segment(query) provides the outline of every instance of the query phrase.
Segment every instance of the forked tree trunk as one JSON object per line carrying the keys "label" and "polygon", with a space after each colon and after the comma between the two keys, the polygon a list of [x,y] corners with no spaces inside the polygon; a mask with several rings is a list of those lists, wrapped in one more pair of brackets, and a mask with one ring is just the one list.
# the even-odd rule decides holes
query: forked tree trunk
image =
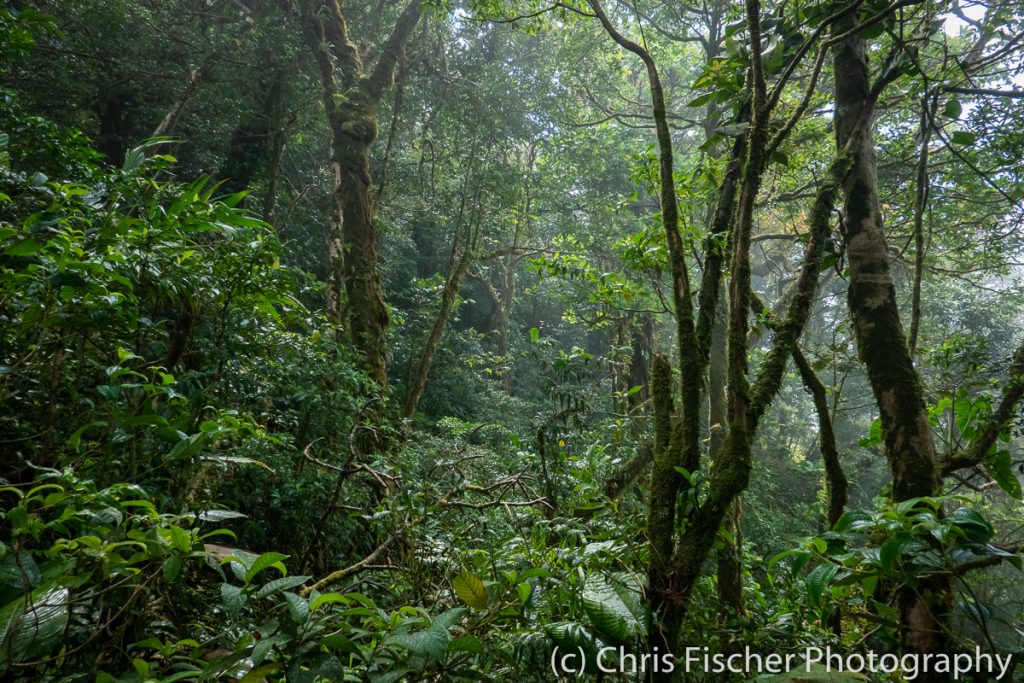
{"label": "forked tree trunk", "polygon": [[387,330],[389,319],[382,292],[379,271],[378,233],[373,219],[373,203],[370,191],[369,149],[378,136],[378,103],[385,88],[390,85],[398,59],[422,12],[420,0],[413,0],[405,7],[385,45],[372,72],[365,72],[356,46],[349,41],[346,21],[336,0],[303,0],[300,4],[307,41],[317,64],[321,82],[323,100],[332,136],[331,163],[334,181],[334,211],[328,236],[329,273],[328,277],[327,306],[329,317],[342,328],[346,337],[362,355],[365,371],[384,390],[387,386]]}

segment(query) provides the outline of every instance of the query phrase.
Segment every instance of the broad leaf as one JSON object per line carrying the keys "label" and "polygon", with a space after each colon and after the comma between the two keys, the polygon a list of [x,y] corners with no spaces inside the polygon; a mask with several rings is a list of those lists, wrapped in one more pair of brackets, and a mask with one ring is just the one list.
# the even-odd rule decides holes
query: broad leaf
{"label": "broad leaf", "polygon": [[643,615],[636,601],[631,600],[628,593],[629,589],[614,581],[597,574],[593,574],[588,577],[583,592],[583,606],[591,622],[602,637],[617,644],[625,645],[634,641],[635,637],[643,632],[644,624]]}
{"label": "broad leaf", "polygon": [[462,572],[452,580],[452,589],[463,602],[471,607],[482,610],[486,609],[488,604],[486,591],[483,583],[479,578],[472,574],[467,572]]}

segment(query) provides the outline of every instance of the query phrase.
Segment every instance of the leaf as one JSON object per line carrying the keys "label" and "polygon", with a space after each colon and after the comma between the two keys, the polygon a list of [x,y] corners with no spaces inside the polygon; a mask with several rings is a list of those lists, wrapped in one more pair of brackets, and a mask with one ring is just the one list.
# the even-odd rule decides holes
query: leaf
{"label": "leaf", "polygon": [[26,238],[3,250],[6,255],[19,257],[30,256],[39,252],[45,246],[41,243],[31,238]]}
{"label": "leaf", "polygon": [[963,108],[961,103],[957,99],[952,99],[947,101],[943,109],[943,115],[949,118],[958,119],[962,112]]}
{"label": "leaf", "polygon": [[350,600],[345,596],[338,593],[326,593],[314,597],[310,602],[311,611],[316,611],[321,605],[328,604],[342,603],[343,604],[351,604]]}
{"label": "leaf", "polygon": [[289,613],[293,621],[298,624],[303,624],[308,620],[310,613],[310,606],[308,601],[295,593],[287,592],[283,594],[288,606]]}
{"label": "leaf", "polygon": [[696,108],[704,105],[714,100],[717,96],[717,92],[712,92],[710,93],[702,94],[692,100],[686,104],[686,107],[691,108]]}
{"label": "leaf", "polygon": [[428,655],[438,660],[442,659],[447,649],[450,639],[449,634],[443,629],[433,627],[414,633],[396,633],[388,638],[386,642],[403,647],[416,654]]}
{"label": "leaf", "polygon": [[795,549],[789,549],[781,552],[770,558],[767,566],[768,570],[772,568],[782,560],[788,557],[802,555],[807,556],[811,555],[809,551],[797,548]]}
{"label": "leaf", "polygon": [[172,543],[175,549],[183,553],[188,553],[192,547],[192,539],[190,533],[175,525],[171,525],[169,529]]}
{"label": "leaf", "polygon": [[643,632],[644,627],[643,616],[636,605],[627,604],[628,597],[624,597],[622,593],[629,590],[620,584],[617,591],[613,582],[598,574],[592,574],[587,578],[582,595],[584,609],[599,635],[617,644],[626,645],[633,641],[637,635]]}
{"label": "leaf", "polygon": [[222,583],[220,588],[222,600],[225,609],[230,615],[235,616],[239,615],[245,602],[245,598],[241,592],[241,588],[227,583]]}
{"label": "leaf", "polygon": [[268,552],[260,555],[246,571],[245,580],[247,584],[260,573],[266,569],[273,567],[279,570],[282,575],[286,575],[287,571],[281,561],[289,556],[275,552]]}
{"label": "leaf", "polygon": [[531,342],[535,344],[539,341],[540,335],[539,328],[534,327],[529,330],[529,334]]}
{"label": "leaf", "polygon": [[347,637],[339,633],[324,636],[321,640],[321,644],[325,647],[330,650],[355,654],[361,654],[359,647]]}
{"label": "leaf", "polygon": [[9,664],[48,653],[61,642],[69,619],[69,590],[61,587],[49,585],[37,588],[28,595],[20,596],[0,610],[0,667],[6,669]]}
{"label": "leaf", "polygon": [[885,33],[885,24],[880,20],[861,29],[860,36],[865,39],[871,39],[879,37]]}
{"label": "leaf", "polygon": [[[575,653],[582,650],[587,673],[596,673],[596,664],[598,651],[603,645],[588,629],[578,622],[569,621],[549,624],[544,627],[545,632],[558,649],[564,653]],[[577,659],[575,663],[581,663]]]}
{"label": "leaf", "polygon": [[414,670],[409,668],[401,668],[399,669],[391,670],[384,673],[372,673],[368,674],[370,683],[396,683],[402,680],[406,675],[414,672]]}
{"label": "leaf", "polygon": [[805,584],[811,604],[816,608],[820,608],[822,596],[828,584],[838,571],[838,566],[830,563],[823,563],[814,568],[807,576],[805,580]]}
{"label": "leaf", "polygon": [[911,548],[920,545],[918,541],[908,534],[903,533],[899,533],[888,538],[882,545],[879,552],[879,561],[882,568],[886,573],[891,573],[897,560]]}
{"label": "leaf", "polygon": [[459,622],[468,611],[466,608],[452,608],[435,617],[432,622],[433,626],[447,630]]}
{"label": "leaf", "polygon": [[482,610],[486,609],[488,604],[486,591],[483,583],[479,578],[472,574],[467,572],[462,572],[452,580],[452,587],[454,592],[463,602],[471,607]]}
{"label": "leaf", "polygon": [[988,473],[997,483],[1001,489],[1014,498],[1018,500],[1022,498],[1022,487],[1013,467],[1012,459],[1009,450],[1000,450],[985,463],[985,468]]}
{"label": "leaf", "polygon": [[181,557],[177,554],[172,554],[167,557],[162,566],[162,571],[164,579],[169,582],[172,582],[176,579],[180,572],[182,565]]}
{"label": "leaf", "polygon": [[269,652],[275,644],[274,640],[270,638],[265,638],[256,643],[256,644],[253,648],[250,656],[252,660],[253,665],[258,667],[264,660]]}
{"label": "leaf", "polygon": [[295,575],[296,576],[283,577],[271,580],[262,586],[253,596],[256,599],[261,599],[269,596],[274,593],[291,589],[303,584],[311,577]]}
{"label": "leaf", "polygon": [[209,510],[203,512],[198,515],[198,519],[205,522],[220,522],[232,519],[238,519],[247,518],[246,514],[240,512],[229,510]]}
{"label": "leaf", "polygon": [[976,543],[987,543],[994,534],[994,529],[978,512],[966,507],[961,507],[952,511],[949,515],[949,519],[952,524],[963,531],[964,537],[969,541]]}
{"label": "leaf", "polygon": [[[0,587],[11,587],[22,593],[30,587],[35,588],[42,582],[43,575],[30,552],[23,550],[16,555],[12,552],[5,555],[0,562]],[[29,586],[25,586],[24,581],[27,577]]]}
{"label": "leaf", "polygon": [[969,146],[973,144],[977,139],[977,134],[967,131],[956,131],[951,138],[951,142],[958,145]]}
{"label": "leaf", "polygon": [[472,635],[464,635],[451,641],[448,647],[448,652],[466,652],[478,654],[484,652],[483,647],[478,638]]}
{"label": "leaf", "polygon": [[533,587],[527,582],[517,584],[517,594],[522,605],[527,605],[533,593]]}

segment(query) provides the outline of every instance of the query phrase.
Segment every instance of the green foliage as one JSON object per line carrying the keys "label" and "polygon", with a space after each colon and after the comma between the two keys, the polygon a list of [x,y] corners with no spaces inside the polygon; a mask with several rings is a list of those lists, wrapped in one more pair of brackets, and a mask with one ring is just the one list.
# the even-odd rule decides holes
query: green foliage
{"label": "green foliage", "polygon": [[[31,659],[49,663],[53,657],[86,665],[97,652],[110,645],[97,637],[144,615],[153,618],[164,609],[159,606],[184,590],[205,559],[204,541],[234,534],[224,529],[202,530],[194,514],[162,514],[140,487],[123,483],[100,489],[94,482],[77,478],[71,470],[40,470],[34,482],[1,488],[9,531],[0,548],[0,591],[4,668],[29,673],[34,669],[18,668]],[[192,596],[178,603],[186,606]]]}
{"label": "green foliage", "polygon": [[[650,358],[677,343],[645,66],[611,43],[588,5],[492,2],[433,7],[428,28],[415,31],[378,106],[380,131],[366,170],[388,315],[389,392],[382,396],[360,371],[348,330],[324,317],[324,281],[335,265],[324,246],[337,195],[327,126],[306,30],[282,3],[43,0],[0,7],[0,495],[0,672],[23,681],[540,681],[547,676],[552,649],[584,650],[593,676],[600,647],[648,651],[647,548]],[[886,437],[860,363],[847,308],[846,215],[829,235],[812,319],[799,341],[825,388],[854,510],[825,532],[819,419],[794,370],[753,441],[753,473],[734,533],[720,530],[713,551],[737,553],[743,608],[719,605],[720,581],[709,560],[688,598],[682,641],[724,651],[744,642],[760,652],[798,652],[806,643],[896,648],[895,588],[955,578],[957,636],[1019,651],[1019,552],[1008,530],[1020,527],[1020,426],[1003,425],[980,467],[960,472],[934,498],[887,502]],[[988,429],[1010,379],[1004,369],[1020,328],[1019,274],[1022,123],[1017,98],[993,98],[961,86],[1002,89],[1020,65],[1012,47],[1022,19],[1007,2],[954,29],[944,6],[896,12],[873,0],[858,7],[874,81],[892,75],[873,130],[897,298],[911,302],[916,258],[923,258],[917,367],[927,396],[927,418],[941,456],[962,453]],[[743,4],[680,6],[603,4],[612,25],[652,53],[665,87],[689,286],[699,287],[712,252],[731,257],[730,235],[708,236],[732,145],[749,131],[741,113],[752,68]],[[755,205],[752,287],[772,306],[783,306],[809,238],[805,205],[834,152],[831,86],[844,84],[825,52],[816,89],[807,92],[818,45],[801,46],[831,13],[830,3],[781,3],[763,7],[761,63],[771,91],[785,74],[768,133],[794,128],[771,156]],[[473,233],[472,261],[412,423],[392,419],[412,376],[458,241]],[[401,4],[343,3],[350,35],[369,71],[385,47]],[[704,509],[715,469],[703,460],[695,470],[674,468],[691,486],[675,503],[683,513]],[[746,354],[752,375],[765,361],[774,323],[758,314]],[[930,113],[927,205],[915,216],[924,106]],[[699,439],[703,454],[729,424],[706,421]],[[608,483],[636,461],[628,486],[610,498]]]}
{"label": "green foliage", "polygon": [[1020,556],[993,545],[994,529],[977,510],[962,505],[971,499],[959,496],[904,500],[896,505],[879,501],[878,509],[868,512],[846,512],[831,531],[806,540],[802,547],[778,554],[771,561],[771,565],[787,559],[795,576],[809,564],[814,565],[803,580],[809,604],[822,615],[839,605],[845,608],[860,606],[870,613],[869,621],[879,626],[889,638],[895,639],[898,620],[883,591],[883,586],[900,585],[914,586],[946,574],[951,580],[964,575],[969,568],[991,566],[1006,561],[1019,570],[1024,569]]}

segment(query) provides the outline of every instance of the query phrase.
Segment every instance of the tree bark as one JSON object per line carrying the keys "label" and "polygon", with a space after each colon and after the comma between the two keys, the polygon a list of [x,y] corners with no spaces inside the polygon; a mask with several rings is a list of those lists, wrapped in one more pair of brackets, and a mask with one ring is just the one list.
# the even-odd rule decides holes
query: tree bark
{"label": "tree bark", "polygon": [[349,41],[346,21],[336,0],[303,0],[300,4],[308,43],[317,64],[331,134],[331,164],[334,181],[334,211],[328,236],[329,270],[327,300],[328,316],[343,330],[348,340],[362,354],[364,370],[384,390],[387,386],[387,332],[389,317],[383,296],[378,268],[378,237],[370,188],[369,149],[378,136],[378,103],[385,88],[391,84],[396,63],[422,12],[420,1],[413,0],[405,7],[385,45],[372,72],[367,73],[362,64],[357,47]]}
{"label": "tree bark", "polygon": [[925,252],[924,224],[930,187],[928,174],[929,146],[932,129],[931,120],[938,103],[938,97],[925,93],[921,100],[920,125],[919,129],[920,149],[916,171],[916,180],[913,223],[913,230],[915,249],[914,272],[912,290],[912,306],[909,342],[910,357],[915,355],[917,350],[921,318],[921,290],[924,270]]}
{"label": "tree bark", "polygon": [[[717,308],[710,339],[708,377],[708,459],[712,464],[719,457],[725,440],[727,417],[726,378],[726,331],[728,316],[725,300],[721,299]],[[738,499],[732,505],[723,522],[720,548],[716,551],[717,573],[717,598],[723,622],[727,623],[743,614],[742,567],[742,546],[740,542],[740,529],[741,509]]]}
{"label": "tree bark", "polygon": [[792,355],[806,389],[811,393],[819,425],[819,447],[822,457],[825,471],[827,508],[826,513],[827,526],[831,529],[843,514],[848,500],[848,482],[842,467],[836,443],[832,418],[828,403],[826,390],[798,345],[794,345]]}
{"label": "tree bark", "polygon": [[[879,88],[871,86],[865,42],[855,29],[856,16],[846,15],[834,24],[833,35],[849,34],[838,41],[833,50],[835,82],[835,136],[840,150],[856,137],[852,148],[853,164],[843,183],[844,204],[849,272],[848,304],[852,317],[858,349],[880,412],[886,455],[892,474],[892,494],[895,502],[934,494],[941,482],[927,416],[921,380],[914,366],[903,328],[891,274],[878,196],[875,154],[871,133],[874,104]],[[953,597],[949,578],[939,576],[899,590],[896,599],[901,625],[901,643],[904,653],[938,653],[948,651],[948,617]]]}

